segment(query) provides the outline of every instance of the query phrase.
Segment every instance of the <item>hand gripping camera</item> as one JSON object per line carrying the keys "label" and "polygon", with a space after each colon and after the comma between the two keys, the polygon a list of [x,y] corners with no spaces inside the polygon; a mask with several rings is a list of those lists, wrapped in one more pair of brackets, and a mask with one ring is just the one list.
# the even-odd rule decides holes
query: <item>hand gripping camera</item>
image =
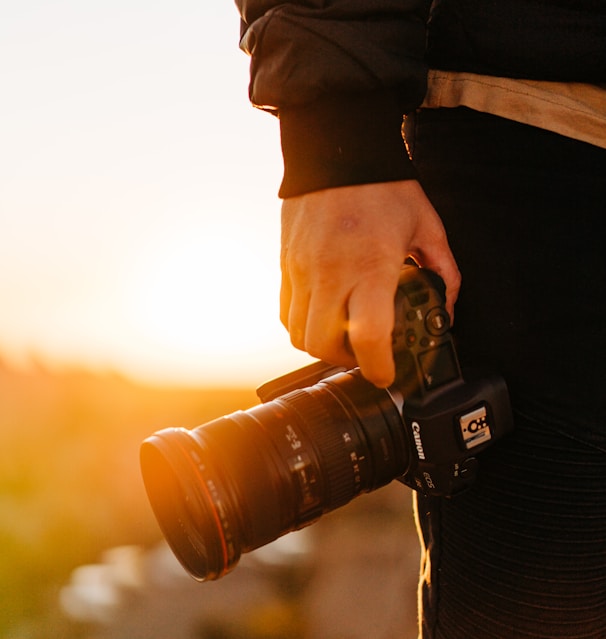
{"label": "hand gripping camera", "polygon": [[346,370],[318,362],[263,385],[257,391],[263,403],[245,411],[239,411],[190,430],[176,428],[161,430],[142,442],[141,463],[144,482],[155,515],[172,550],[188,572],[198,580],[217,579],[233,569],[242,554],[266,544],[280,536],[315,522],[321,515],[344,505],[361,493],[372,491],[396,479],[422,493],[438,496],[452,496],[468,487],[476,477],[479,453],[513,428],[507,388],[499,376],[468,376],[461,373],[444,305],[444,283],[435,273],[407,265],[402,271],[395,301],[396,319],[392,342],[398,376],[390,389],[379,389],[364,379],[358,369]]}

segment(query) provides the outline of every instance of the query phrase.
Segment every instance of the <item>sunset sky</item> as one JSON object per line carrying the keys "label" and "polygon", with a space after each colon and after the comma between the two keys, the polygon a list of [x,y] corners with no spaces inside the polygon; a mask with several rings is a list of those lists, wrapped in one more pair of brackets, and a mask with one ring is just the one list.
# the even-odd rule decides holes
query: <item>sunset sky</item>
{"label": "sunset sky", "polygon": [[98,369],[115,369],[145,381],[202,384],[255,384],[310,361],[292,348],[278,320],[279,186],[281,167],[277,121],[251,107],[247,99],[248,59],[238,48],[239,18],[231,0],[176,0],[152,3],[134,0],[87,3],[75,0],[24,0],[6,5],[0,25],[0,299],[0,352],[4,358],[23,363],[33,355],[50,364],[83,364]]}

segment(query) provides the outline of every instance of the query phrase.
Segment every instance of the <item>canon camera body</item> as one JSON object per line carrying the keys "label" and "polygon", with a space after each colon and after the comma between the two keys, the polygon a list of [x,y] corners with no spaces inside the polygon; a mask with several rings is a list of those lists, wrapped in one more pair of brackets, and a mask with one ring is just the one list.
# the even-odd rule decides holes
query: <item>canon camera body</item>
{"label": "canon camera body", "polygon": [[364,379],[359,369],[345,370],[320,361],[262,385],[257,392],[263,403],[245,411],[239,411],[190,430],[175,428],[159,431],[144,441],[141,450],[142,477],[154,512],[173,552],[192,576],[198,580],[215,579],[233,569],[243,552],[249,552],[288,532],[307,525],[364,492],[372,491],[396,479],[425,494],[450,497],[464,490],[474,481],[478,466],[477,455],[514,427],[505,381],[497,375],[472,376],[461,372],[445,306],[444,282],[433,272],[411,266],[403,267],[395,300],[393,343],[397,379],[389,389],[379,389]]}

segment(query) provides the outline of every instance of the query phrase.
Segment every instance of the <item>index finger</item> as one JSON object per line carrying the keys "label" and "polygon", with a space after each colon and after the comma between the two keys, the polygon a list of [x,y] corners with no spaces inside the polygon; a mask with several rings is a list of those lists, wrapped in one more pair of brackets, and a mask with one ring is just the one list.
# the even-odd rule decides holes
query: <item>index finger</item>
{"label": "index finger", "polygon": [[393,383],[395,376],[395,367],[392,349],[392,335],[395,317],[394,300],[398,280],[393,278],[376,280],[369,279],[359,284],[351,293],[348,304],[349,319],[348,324],[348,336],[350,345],[362,375],[377,387],[385,388]]}

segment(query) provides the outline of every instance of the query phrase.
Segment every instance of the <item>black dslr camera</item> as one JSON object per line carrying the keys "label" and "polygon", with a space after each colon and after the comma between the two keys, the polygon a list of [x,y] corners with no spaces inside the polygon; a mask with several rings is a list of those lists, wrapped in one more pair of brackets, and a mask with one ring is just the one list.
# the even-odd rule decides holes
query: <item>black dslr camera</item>
{"label": "black dslr camera", "polygon": [[169,545],[186,570],[197,580],[216,579],[231,571],[243,554],[316,521],[321,515],[344,505],[361,493],[372,491],[396,479],[423,493],[438,496],[453,496],[473,483],[477,469],[476,455],[514,427],[505,382],[498,376],[470,377],[461,373],[444,305],[444,283],[434,272],[410,266],[403,268],[395,300],[396,319],[392,342],[398,377],[390,389],[379,389],[364,379],[358,369],[346,370],[318,362],[261,386],[257,392],[263,403],[245,411],[239,411],[190,430],[179,428],[161,430],[144,441],[141,450],[143,480],[153,509]]}

